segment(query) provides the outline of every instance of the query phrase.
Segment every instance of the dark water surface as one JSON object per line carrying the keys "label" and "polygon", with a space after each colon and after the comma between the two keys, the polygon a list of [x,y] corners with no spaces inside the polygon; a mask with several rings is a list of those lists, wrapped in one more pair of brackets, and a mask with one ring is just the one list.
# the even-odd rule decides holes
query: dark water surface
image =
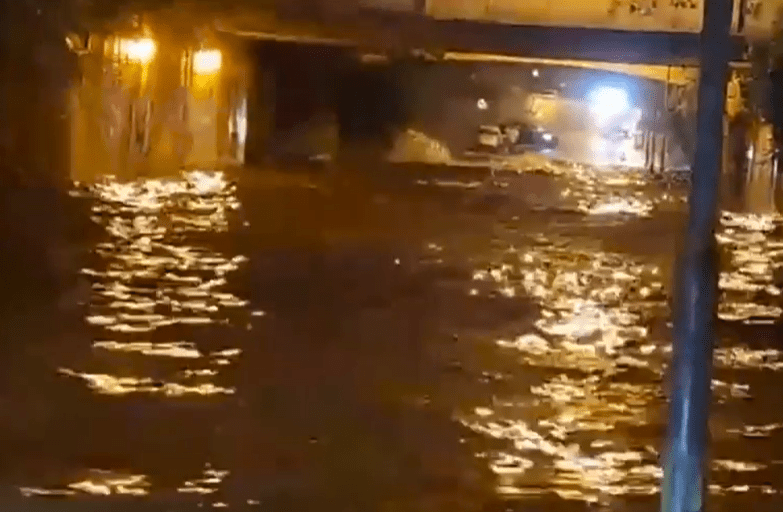
{"label": "dark water surface", "polygon": [[[667,295],[677,236],[684,218],[682,191],[648,183],[633,174],[553,166],[547,174],[505,175],[492,182],[481,177],[414,177],[401,168],[395,180],[349,180],[256,171],[231,174],[191,172],[178,179],[123,183],[108,181],[85,192],[99,235],[82,240],[90,249],[82,273],[91,285],[82,321],[62,321],[35,311],[3,334],[13,342],[3,369],[12,385],[2,399],[3,501],[24,510],[183,510],[204,507],[282,511],[405,511],[656,510],[661,441],[665,411],[665,368],[670,356]],[[783,414],[780,289],[775,270],[783,261],[782,219],[771,207],[759,213],[723,213],[720,234],[723,256],[721,330],[714,383],[712,510],[751,505],[754,510],[774,510],[783,492]]]}

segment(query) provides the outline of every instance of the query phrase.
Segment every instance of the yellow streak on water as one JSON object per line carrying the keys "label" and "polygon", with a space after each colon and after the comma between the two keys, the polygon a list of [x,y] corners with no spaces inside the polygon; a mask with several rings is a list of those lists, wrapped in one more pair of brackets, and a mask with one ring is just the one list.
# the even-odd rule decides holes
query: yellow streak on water
{"label": "yellow streak on water", "polygon": [[[227,290],[228,279],[246,260],[245,256],[222,254],[209,242],[230,229],[231,214],[240,207],[233,186],[221,172],[194,171],[170,180],[143,180],[127,183],[108,178],[85,193],[93,200],[92,220],[105,229],[105,239],[94,247],[94,265],[81,271],[93,284],[85,322],[94,330],[96,339],[91,346],[95,361],[80,368],[59,368],[60,373],[82,383],[94,393],[118,398],[133,394],[150,395],[172,400],[218,398],[234,394],[234,388],[221,383],[221,372],[242,356],[242,347],[227,345],[231,339],[215,339],[210,331],[203,331],[207,347],[197,340],[202,329],[240,325],[243,329],[251,313],[245,310],[247,303]],[[22,487],[20,491],[24,496],[123,495],[144,496],[154,484],[147,476],[95,469],[58,488]],[[206,465],[202,475],[184,482],[178,488],[179,493],[213,494],[229,472]],[[183,326],[188,329],[181,334],[188,342],[173,338]],[[187,367],[171,365],[179,361]]]}
{"label": "yellow streak on water", "polygon": [[91,188],[94,197],[93,220],[106,228],[107,240],[97,246],[98,266],[84,269],[84,274],[93,279],[93,293],[86,322],[101,331],[103,339],[94,343],[94,349],[117,354],[137,354],[142,356],[189,359],[207,366],[200,372],[179,372],[169,381],[128,372],[120,375],[63,368],[61,373],[81,380],[96,393],[115,395],[134,393],[158,394],[170,397],[232,394],[233,390],[204,379],[217,376],[216,366],[225,366],[227,359],[240,355],[241,349],[232,346],[228,352],[204,353],[193,343],[160,339],[159,330],[179,326],[197,327],[230,323],[232,311],[243,309],[247,302],[226,291],[227,277],[246,261],[246,257],[224,255],[203,244],[191,244],[189,240],[225,232],[229,229],[229,214],[239,207],[233,188],[222,173],[197,171],[183,174],[181,179],[143,181],[124,183],[109,179]]}
{"label": "yellow streak on water", "polygon": [[[542,232],[488,258],[473,274],[474,284],[467,294],[532,298],[541,310],[530,331],[495,341],[502,354],[516,362],[518,370],[504,379],[525,386],[459,413],[457,419],[465,426],[489,438],[505,441],[506,448],[477,453],[497,476],[497,493],[516,497],[552,493],[563,499],[608,504],[614,497],[656,495],[661,477],[657,446],[636,444],[630,430],[663,421],[665,402],[662,383],[671,352],[670,340],[648,329],[650,320],[669,316],[661,269],[646,259],[601,250],[600,245],[559,238],[551,232]],[[731,264],[721,275],[722,300],[719,311],[722,319],[779,318],[781,311],[773,299],[781,293],[773,281],[773,271],[783,255],[783,242],[774,241],[769,235],[781,222],[778,216],[725,214],[722,218],[721,243],[731,254]],[[584,215],[583,225],[596,225],[590,218],[600,217],[608,229],[628,219],[650,216],[660,201],[683,202],[675,197],[659,195],[655,200],[638,190],[618,191],[614,186],[633,186],[633,174],[614,180],[583,169],[576,172],[573,186],[564,193]],[[777,348],[754,349],[741,345],[716,350],[717,368],[744,368],[759,371],[777,371],[783,368],[783,358]],[[725,382],[715,379],[712,386],[718,402],[752,397],[751,385],[741,382]],[[765,463],[751,460],[715,460],[713,466],[715,472],[752,473],[768,467]],[[715,484],[710,488],[714,494],[743,493],[777,494],[781,489],[741,484],[725,487]],[[768,436],[781,427],[777,424],[744,427],[727,433]]]}

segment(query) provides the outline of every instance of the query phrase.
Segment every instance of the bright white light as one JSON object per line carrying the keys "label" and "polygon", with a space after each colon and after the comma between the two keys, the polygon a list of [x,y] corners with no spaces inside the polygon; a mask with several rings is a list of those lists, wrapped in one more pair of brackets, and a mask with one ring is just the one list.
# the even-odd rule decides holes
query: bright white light
{"label": "bright white light", "polygon": [[552,134],[548,133],[544,133],[542,136],[543,140],[548,142],[552,141],[553,137]]}
{"label": "bright white light", "polygon": [[220,50],[214,49],[208,50],[200,50],[195,52],[193,56],[193,72],[197,74],[213,74],[220,70],[222,63],[222,54]]}
{"label": "bright white light", "polygon": [[487,110],[488,106],[488,104],[486,100],[482,98],[483,99],[479,99],[477,103],[477,108],[480,110]]}
{"label": "bright white light", "polygon": [[613,87],[600,87],[591,91],[588,96],[591,110],[602,122],[627,111],[630,107],[630,100],[627,91],[621,88]]}
{"label": "bright white light", "polygon": [[150,62],[156,53],[156,43],[151,39],[144,38],[140,39],[124,39],[119,42],[119,51],[121,56],[129,60],[145,64]]}
{"label": "bright white light", "polygon": [[532,72],[533,77],[539,78],[539,71],[538,69],[534,69]]}

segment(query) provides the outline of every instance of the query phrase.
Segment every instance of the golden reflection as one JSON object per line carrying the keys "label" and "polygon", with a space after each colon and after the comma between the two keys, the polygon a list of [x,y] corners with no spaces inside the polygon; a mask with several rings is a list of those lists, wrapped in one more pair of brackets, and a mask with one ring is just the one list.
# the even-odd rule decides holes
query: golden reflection
{"label": "golden reflection", "polygon": [[[499,288],[513,287],[520,296],[532,297],[542,308],[533,332],[524,333],[512,340],[499,340],[498,345],[526,367],[549,369],[545,381],[529,386],[529,399],[492,404],[464,415],[461,420],[465,425],[488,436],[509,441],[510,449],[488,455],[490,466],[499,477],[499,493],[525,494],[540,487],[547,487],[564,499],[598,502],[611,496],[652,494],[657,492],[659,473],[653,447],[642,450],[625,447],[626,439],[611,434],[619,429],[644,425],[650,421],[649,407],[659,400],[660,387],[649,379],[638,382],[606,378],[625,368],[634,367],[654,375],[661,373],[665,362],[662,340],[650,340],[645,321],[663,306],[658,268],[621,255],[554,244],[544,236],[536,236],[526,250],[517,252],[515,263],[506,255],[502,264],[491,264],[487,269],[475,272],[474,279],[492,283]],[[659,299],[650,300],[657,292]]]}
{"label": "golden reflection", "polygon": [[[170,397],[231,395],[234,389],[216,383],[220,368],[233,364],[242,351],[234,346],[205,350],[194,342],[171,339],[192,340],[202,326],[245,324],[247,302],[226,291],[229,276],[246,261],[245,257],[224,255],[203,241],[205,236],[223,233],[229,229],[233,211],[239,208],[233,185],[219,172],[194,171],[183,174],[180,179],[139,181],[124,183],[109,178],[93,187],[93,220],[105,228],[106,239],[95,247],[96,264],[82,272],[94,282],[86,322],[101,335],[93,344],[94,351],[110,355],[124,371],[88,371],[62,367],[61,374],[80,380],[96,393],[118,396],[142,393]],[[189,368],[173,373],[151,372],[168,358],[188,361]]]}
{"label": "golden reflection", "polygon": [[[122,495],[139,497],[149,495],[152,485],[149,478],[145,475],[93,469],[88,471],[86,475],[80,475],[78,479],[59,488],[20,487],[19,492],[26,497],[60,497],[84,495],[101,496],[105,497]],[[187,480],[177,487],[177,492],[184,494],[193,494],[208,495],[216,493],[229,474],[228,470],[218,470],[207,464],[197,478]],[[228,506],[224,503],[216,502],[211,505],[218,508]],[[247,504],[257,504],[252,500],[248,500]]]}
{"label": "golden reflection", "polygon": [[762,464],[737,461],[727,460],[715,460],[713,463],[713,470],[722,470],[734,472],[749,472],[758,471],[767,467],[766,465]]}
{"label": "golden reflection", "polygon": [[775,424],[759,425],[744,425],[741,430],[733,429],[728,430],[728,433],[741,435],[745,437],[754,438],[769,438],[776,431],[783,429],[783,423],[773,423]]}
{"label": "golden reflection", "polygon": [[82,476],[77,480],[67,485],[63,488],[52,488],[22,487],[18,490],[24,497],[60,497],[81,495],[104,496],[120,495],[129,496],[145,496],[149,494],[150,484],[148,478],[144,475],[122,473],[113,471],[95,470],[90,470],[87,475]]}
{"label": "golden reflection", "polygon": [[198,478],[191,480],[185,481],[182,485],[178,487],[177,492],[185,494],[196,494],[207,495],[215,493],[220,485],[225,479],[228,476],[229,472],[225,470],[217,470],[207,465],[203,471],[202,475]]}
{"label": "golden reflection", "polygon": [[572,205],[577,210],[587,215],[601,217],[617,216],[624,217],[648,217],[657,206],[669,203],[679,203],[683,200],[667,194],[656,193],[650,194],[649,181],[640,173],[629,170],[613,171],[585,166],[575,166],[567,172],[571,179],[569,184],[562,188],[561,197]]}
{"label": "golden reflection", "polygon": [[122,495],[142,496],[148,494],[149,484],[145,475],[123,475],[107,471],[92,471],[89,477],[81,481],[70,484],[68,487],[72,489],[86,494],[101,495],[106,496],[115,494]]}
{"label": "golden reflection", "polygon": [[19,490],[21,495],[27,498],[38,497],[59,497],[72,496],[76,494],[76,492],[71,490],[53,489],[48,489],[32,487],[21,487]]}
{"label": "golden reflection", "polygon": [[599,203],[590,205],[586,204],[580,205],[580,209],[591,215],[606,215],[627,214],[641,216],[648,216],[652,210],[652,205],[648,202],[642,202],[635,198],[613,197]]}
{"label": "golden reflection", "polygon": [[118,377],[110,375],[81,373],[66,369],[61,369],[60,373],[67,376],[78,378],[86,382],[89,388],[100,394],[119,396],[136,393],[157,394],[169,397],[182,397],[190,395],[210,396],[215,395],[229,395],[234,393],[233,389],[217,386],[211,383],[189,384],[184,384],[173,382],[156,381],[148,377],[141,378],[137,377]]}
{"label": "golden reflection", "polygon": [[777,495],[781,492],[768,485],[739,485],[723,486],[716,484],[711,484],[709,487],[711,494],[717,495],[740,494],[745,494],[753,492],[768,495]]}
{"label": "golden reflection", "polygon": [[147,342],[125,343],[121,343],[109,341],[103,342],[94,342],[93,347],[112,351],[129,352],[136,352],[144,355],[153,356],[161,356],[178,358],[197,359],[203,355],[195,348],[193,344],[181,342],[182,343],[151,343]]}
{"label": "golden reflection", "polygon": [[[520,365],[518,375],[503,375],[507,385],[518,381],[523,388],[460,412],[459,422],[487,438],[503,441],[503,447],[478,453],[496,475],[499,494],[518,496],[553,493],[564,499],[606,504],[618,496],[644,496],[658,493],[661,474],[657,449],[627,432],[661,422],[665,404],[662,385],[672,349],[666,332],[649,326],[669,317],[662,270],[650,260],[601,250],[600,244],[547,231],[537,235],[519,234],[508,249],[497,248],[476,268],[468,294],[530,298],[539,306],[539,313],[527,331],[496,341],[500,354]],[[772,276],[783,247],[768,236],[779,224],[772,216],[742,216],[725,214],[720,243],[731,252],[732,262],[720,280],[725,297],[721,304],[722,319],[778,318],[780,311],[773,297],[780,296]],[[683,197],[645,190],[644,179],[633,173],[605,174],[585,168],[575,168],[563,198],[583,214],[577,224],[607,228],[633,217],[651,216],[659,208],[682,204]],[[717,370],[732,369],[783,370],[783,356],[777,349],[754,349],[735,344],[716,351]],[[728,381],[723,374],[712,382],[717,403],[750,399],[754,393],[748,383]],[[713,470],[737,476],[763,470],[766,466],[757,460],[714,460]],[[778,493],[774,489],[738,481],[731,487],[712,486],[713,493]],[[772,436],[781,426],[776,424],[726,429],[737,437]]]}
{"label": "golden reflection", "polygon": [[720,284],[722,299],[719,306],[719,318],[728,321],[739,321],[747,323],[764,319],[779,319],[783,311],[779,305],[780,288],[774,281],[774,273],[783,257],[783,242],[774,239],[769,236],[781,223],[781,217],[777,214],[745,214],[724,212],[721,218],[722,229],[717,238],[723,250],[730,254],[731,264],[720,273]]}
{"label": "golden reflection", "polygon": [[720,348],[716,350],[715,359],[719,366],[734,369],[766,369],[776,371],[783,370],[783,354],[778,349],[752,349],[741,345],[727,348]]}

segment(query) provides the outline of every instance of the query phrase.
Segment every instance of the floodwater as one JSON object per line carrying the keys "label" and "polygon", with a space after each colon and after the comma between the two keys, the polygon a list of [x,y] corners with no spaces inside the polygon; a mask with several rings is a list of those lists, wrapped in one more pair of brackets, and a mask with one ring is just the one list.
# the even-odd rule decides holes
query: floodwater
{"label": "floodwater", "polygon": [[[26,340],[3,364],[15,384],[2,398],[2,502],[30,510],[187,510],[207,507],[275,511],[400,511],[656,510],[661,441],[665,420],[666,366],[671,354],[668,307],[671,267],[684,214],[684,190],[680,184],[654,183],[632,173],[551,164],[537,172],[485,174],[477,169],[445,173],[399,166],[362,174],[248,170],[231,173],[191,172],[176,179],[122,183],[111,180],[73,192],[88,203],[96,230],[78,240],[85,250],[80,274],[89,285],[82,307],[70,307],[67,321],[33,309],[13,334]],[[781,313],[779,266],[783,260],[783,220],[774,208],[723,212],[719,236],[722,253],[720,341],[713,384],[711,510],[747,505],[756,510],[774,510],[783,492],[783,360],[778,323]]]}

